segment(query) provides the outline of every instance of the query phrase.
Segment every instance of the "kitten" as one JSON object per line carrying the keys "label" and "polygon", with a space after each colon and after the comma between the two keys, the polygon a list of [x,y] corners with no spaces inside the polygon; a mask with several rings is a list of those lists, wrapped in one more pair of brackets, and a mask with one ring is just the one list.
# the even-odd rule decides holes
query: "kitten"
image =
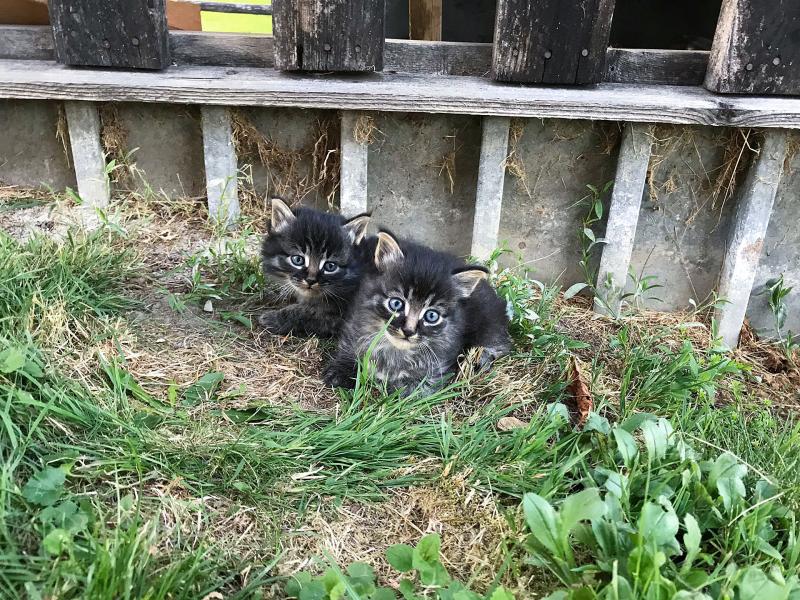
{"label": "kitten", "polygon": [[377,378],[385,382],[390,390],[402,389],[409,392],[423,383],[430,389],[454,369],[459,354],[469,347],[482,347],[481,367],[486,368],[497,358],[508,353],[511,348],[505,303],[486,281],[487,271],[482,267],[466,264],[455,257],[408,241],[398,242],[390,233],[383,231],[378,234],[372,268],[365,274],[352,310],[343,328],[337,352],[325,371],[326,383],[338,387],[353,387],[358,360],[374,342],[371,358]]}
{"label": "kitten", "polygon": [[268,310],[260,315],[259,322],[269,332],[282,335],[290,333],[328,337],[336,335],[342,325],[344,316],[358,288],[364,266],[370,261],[363,243],[370,217],[367,213],[347,220],[341,216],[304,208],[291,209],[281,199],[273,199],[270,228],[262,243],[261,256],[265,275],[279,283],[282,296],[292,298],[295,303],[276,310]]}

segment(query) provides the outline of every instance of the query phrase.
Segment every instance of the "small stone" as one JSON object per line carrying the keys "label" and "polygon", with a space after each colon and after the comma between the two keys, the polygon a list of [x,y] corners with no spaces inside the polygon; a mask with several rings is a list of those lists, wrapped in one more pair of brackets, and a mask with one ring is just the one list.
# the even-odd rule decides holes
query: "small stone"
{"label": "small stone", "polygon": [[498,420],[497,426],[499,430],[504,431],[510,431],[516,429],[527,427],[527,423],[515,417],[504,417]]}
{"label": "small stone", "polygon": [[203,308],[204,312],[211,313],[213,312],[213,305],[211,300],[207,300],[204,305]]}

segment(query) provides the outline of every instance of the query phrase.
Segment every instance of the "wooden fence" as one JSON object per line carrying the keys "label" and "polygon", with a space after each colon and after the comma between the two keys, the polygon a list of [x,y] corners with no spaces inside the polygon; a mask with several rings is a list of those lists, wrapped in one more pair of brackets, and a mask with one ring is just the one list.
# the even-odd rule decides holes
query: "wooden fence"
{"label": "wooden fence", "polygon": [[[626,281],[651,151],[651,123],[666,123],[765,128],[764,143],[749,172],[740,197],[717,291],[729,301],[717,314],[721,336],[731,346],[737,344],[788,146],[786,130],[800,127],[800,3],[788,1],[724,0],[711,52],[608,48],[615,0],[498,0],[494,44],[383,39],[384,0],[274,0],[273,7],[198,2],[203,9],[273,15],[274,37],[168,31],[163,0],[50,0],[51,27],[0,27],[0,98],[64,100],[79,192],[86,203],[104,206],[110,195],[96,102],[115,101],[197,104],[201,106],[208,203],[212,216],[232,224],[238,216],[237,163],[227,106],[261,106],[341,109],[342,113],[340,207],[346,215],[367,210],[368,147],[357,141],[353,131],[363,111],[396,111],[482,115],[483,127],[472,239],[472,254],[484,257],[497,245],[511,117],[618,120],[625,123],[599,273],[597,311],[615,313]],[[435,40],[441,36],[441,0],[410,0],[411,35]]]}

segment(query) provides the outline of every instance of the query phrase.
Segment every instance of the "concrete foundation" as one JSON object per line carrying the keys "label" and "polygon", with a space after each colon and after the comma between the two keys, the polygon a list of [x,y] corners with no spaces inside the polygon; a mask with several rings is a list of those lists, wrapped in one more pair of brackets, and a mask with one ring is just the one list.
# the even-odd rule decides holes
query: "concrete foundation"
{"label": "concrete foundation", "polygon": [[[630,264],[637,275],[655,275],[661,287],[649,293],[660,301],[643,299],[644,305],[665,310],[680,310],[708,299],[716,288],[737,198],[727,193],[730,175],[724,175],[739,133],[716,128],[656,126],[652,155]],[[504,258],[508,265],[522,261],[535,279],[567,286],[585,279],[580,266],[580,231],[589,184],[600,187],[613,179],[616,168],[620,127],[613,123],[531,119],[512,122],[498,241],[515,253]],[[467,116],[376,113],[368,150],[367,199],[376,223],[441,249],[467,256],[471,249],[481,136],[481,117]],[[276,195],[322,209],[338,205],[337,183],[340,155],[339,114],[335,111],[275,109],[241,109],[249,134],[261,140],[261,155],[255,139],[238,156],[239,171],[250,175],[250,182],[240,180],[243,194],[249,188],[261,197]],[[198,106],[120,104],[116,108],[127,151],[137,148],[131,158],[151,189],[173,196],[205,196],[203,145]],[[76,185],[73,168],[58,136],[59,106],[58,102],[4,101],[0,103],[0,183],[59,190]],[[788,297],[787,329],[800,332],[800,233],[795,225],[799,217],[800,153],[791,152],[773,209],[753,294],[769,279],[784,274],[786,284],[797,290]],[[764,296],[752,296],[747,315],[758,330],[769,333],[774,325]],[[744,147],[740,171],[744,172],[752,152]],[[592,226],[598,237],[604,234],[604,222]],[[800,134],[795,134],[790,149],[800,148]],[[733,180],[731,192],[742,182]]]}
{"label": "concrete foundation", "polygon": [[[71,156],[68,139],[58,137],[60,103],[44,101],[12,101],[0,100],[0,183],[28,187],[48,187],[62,192],[66,187],[76,188],[76,179],[71,164]],[[61,130],[66,136],[67,126],[65,118],[61,126]]]}

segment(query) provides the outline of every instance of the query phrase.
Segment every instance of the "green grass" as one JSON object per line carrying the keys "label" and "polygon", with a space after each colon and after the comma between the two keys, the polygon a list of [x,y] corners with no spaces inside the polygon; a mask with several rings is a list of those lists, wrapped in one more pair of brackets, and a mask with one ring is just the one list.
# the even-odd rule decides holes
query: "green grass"
{"label": "green grass", "polygon": [[[603,355],[561,327],[556,289],[527,281],[517,270],[501,270],[494,279],[514,310],[512,329],[520,349],[508,366],[541,374],[535,398],[510,401],[501,391],[472,403],[472,381],[457,383],[430,396],[388,397],[363,373],[355,393],[342,395],[335,410],[323,412],[264,401],[234,408],[219,403],[219,376],[211,372],[190,386],[172,387],[166,397],[155,396],[136,381],[123,358],[96,354],[79,379],[63,357],[108,337],[118,345],[126,311],[137,305],[130,292],[132,281],[145,282],[133,239],[104,228],[92,234],[72,234],[60,243],[38,236],[24,243],[0,236],[0,597],[117,598],[202,598],[215,591],[229,598],[258,598],[273,594],[285,522],[303,522],[304,514],[344,502],[381,502],[393,488],[427,485],[452,476],[464,477],[468,486],[492,492],[516,532],[508,541],[501,577],[507,580],[526,570],[530,555],[568,587],[595,598],[613,578],[611,563],[628,559],[638,546],[626,537],[616,554],[601,553],[582,527],[566,532],[567,545],[553,552],[531,543],[518,516],[520,500],[531,492],[563,513],[564,499],[599,487],[607,503],[609,477],[626,477],[632,486],[616,524],[635,531],[647,506],[670,498],[683,524],[688,513],[707,523],[700,551],[710,558],[693,566],[720,583],[715,565],[738,563],[720,586],[706,585],[703,590],[737,590],[759,575],[749,565],[788,579],[797,574],[798,562],[793,556],[793,526],[781,510],[797,511],[800,500],[800,429],[794,421],[778,418],[750,393],[754,386],[746,368],[713,348],[697,348],[672,328],[621,323],[607,338]],[[243,302],[263,285],[256,262],[243,243],[230,242],[189,259],[184,302]],[[574,352],[595,353],[591,365],[593,381],[612,375],[619,383],[620,394],[597,395],[595,412],[582,432],[567,423],[565,371]],[[746,467],[739,516],[728,516],[706,473],[725,451]],[[262,533],[243,541],[213,522],[241,511],[252,512]],[[653,418],[643,414],[663,416],[676,432],[664,438],[665,455],[652,459]],[[628,423],[637,450],[627,463],[618,452],[613,423]],[[755,487],[760,479],[771,481],[770,513],[752,507]],[[708,490],[711,504],[700,507],[687,491],[690,484]],[[505,416],[524,416],[524,426],[507,431],[497,425]],[[768,555],[756,545],[768,524],[775,532]],[[674,565],[657,576],[676,577],[683,567],[678,555],[670,555]],[[211,509],[200,498],[221,498],[226,509]],[[573,574],[580,567],[593,569],[593,583]],[[722,392],[734,402],[718,406]],[[246,557],[237,543],[249,544]]]}

